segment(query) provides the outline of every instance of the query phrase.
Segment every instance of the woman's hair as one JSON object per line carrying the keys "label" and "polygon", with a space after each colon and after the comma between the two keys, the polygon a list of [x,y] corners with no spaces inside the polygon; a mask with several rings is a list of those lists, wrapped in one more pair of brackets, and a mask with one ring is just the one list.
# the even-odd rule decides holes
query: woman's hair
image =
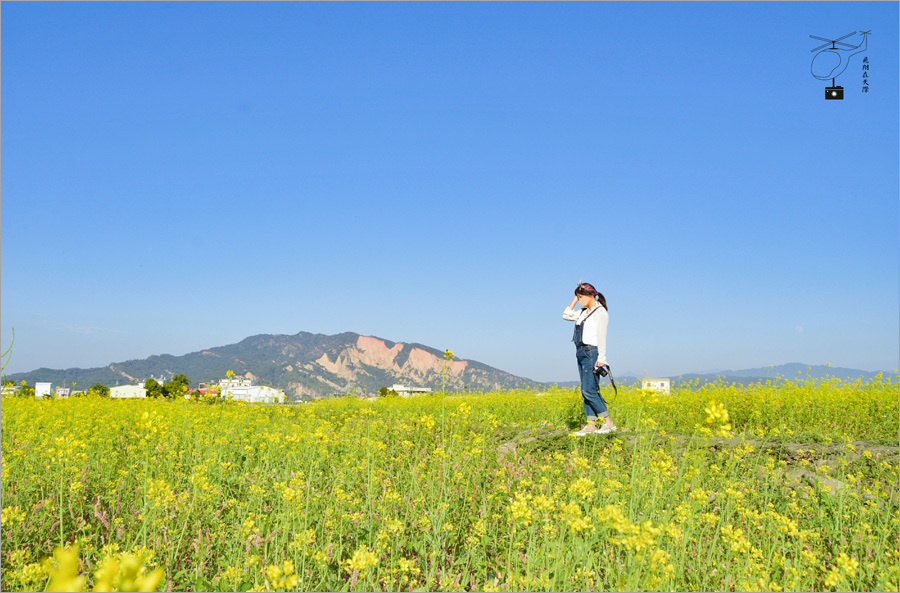
{"label": "woman's hair", "polygon": [[598,292],[593,285],[585,282],[579,284],[575,291],[575,295],[586,295],[594,297],[608,312],[606,300],[602,293]]}

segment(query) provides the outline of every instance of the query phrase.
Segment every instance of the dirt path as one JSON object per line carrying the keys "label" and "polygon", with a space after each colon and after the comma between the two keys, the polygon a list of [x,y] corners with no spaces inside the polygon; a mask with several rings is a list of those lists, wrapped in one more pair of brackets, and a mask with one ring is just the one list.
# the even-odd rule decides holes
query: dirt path
{"label": "dirt path", "polygon": [[[797,489],[804,498],[808,495],[804,487],[822,488],[832,493],[853,492],[865,499],[872,499],[880,505],[889,504],[897,506],[900,501],[900,492],[894,491],[888,500],[862,492],[852,485],[816,472],[822,466],[837,467],[839,460],[849,463],[862,462],[867,451],[874,462],[900,463],[900,447],[880,445],[864,441],[833,443],[801,443],[769,441],[759,439],[729,438],[708,438],[691,435],[668,434],[664,435],[654,432],[636,432],[619,429],[616,433],[579,437],[587,442],[593,439],[610,441],[614,439],[633,449],[641,438],[649,437],[654,441],[651,446],[665,442],[674,442],[676,446],[706,448],[712,452],[725,449],[734,449],[749,443],[755,450],[765,451],[787,461],[787,466],[782,470],[776,470],[783,478],[787,486]],[[504,458],[514,458],[531,453],[560,449],[561,439],[572,439],[573,429],[544,426],[519,432],[498,447],[498,454]],[[757,475],[765,473],[766,469],[759,465]],[[806,468],[800,461],[806,460]]]}

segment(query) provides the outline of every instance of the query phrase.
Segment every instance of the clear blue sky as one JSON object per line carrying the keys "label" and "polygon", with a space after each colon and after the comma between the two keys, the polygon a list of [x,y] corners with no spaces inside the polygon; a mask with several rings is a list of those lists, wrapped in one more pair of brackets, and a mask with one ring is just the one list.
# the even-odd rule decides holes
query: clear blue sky
{"label": "clear blue sky", "polygon": [[[635,3],[2,3],[2,345],[17,333],[8,373],[44,368],[91,367],[163,353],[179,355],[265,333],[356,332],[400,342],[419,342],[540,381],[577,380],[570,326],[560,317],[580,277],[595,284],[607,296],[610,312],[608,357],[617,373],[664,375],[799,362],[888,371],[898,367],[898,242],[898,3]],[[829,38],[871,29],[867,52],[856,56],[836,82],[846,88],[844,101],[824,101],[825,85],[810,74],[814,35]],[[861,93],[863,56],[870,62],[869,94]]]}

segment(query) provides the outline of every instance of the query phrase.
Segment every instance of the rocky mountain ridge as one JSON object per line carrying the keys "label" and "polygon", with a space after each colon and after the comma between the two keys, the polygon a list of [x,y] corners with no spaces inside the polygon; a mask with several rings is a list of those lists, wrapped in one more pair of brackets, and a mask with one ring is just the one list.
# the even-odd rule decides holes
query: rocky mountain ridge
{"label": "rocky mountain ridge", "polygon": [[476,361],[462,359],[446,360],[442,351],[416,343],[405,344],[349,332],[333,335],[300,332],[295,335],[277,335],[265,334],[249,337],[236,344],[212,348],[180,356],[163,355],[111,364],[107,367],[63,370],[43,369],[11,375],[7,379],[17,382],[48,381],[58,385],[77,383],[78,389],[99,382],[107,385],[126,384],[150,377],[164,377],[184,373],[193,383],[218,381],[230,370],[255,382],[284,390],[290,400],[315,399],[345,393],[375,394],[380,388],[398,383],[456,392],[538,387],[539,383],[510,374]]}

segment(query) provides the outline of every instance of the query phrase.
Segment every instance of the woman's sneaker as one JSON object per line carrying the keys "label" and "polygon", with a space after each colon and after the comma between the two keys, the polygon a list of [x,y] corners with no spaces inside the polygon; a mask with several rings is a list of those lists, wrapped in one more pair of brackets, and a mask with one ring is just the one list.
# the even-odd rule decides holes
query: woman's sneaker
{"label": "woman's sneaker", "polygon": [[595,430],[597,434],[606,434],[614,432],[617,430],[617,426],[613,425],[614,426],[608,427],[604,426],[603,428]]}
{"label": "woman's sneaker", "polygon": [[574,433],[577,437],[585,436],[589,434],[593,434],[598,432],[596,425],[592,423],[588,423],[579,431]]}

